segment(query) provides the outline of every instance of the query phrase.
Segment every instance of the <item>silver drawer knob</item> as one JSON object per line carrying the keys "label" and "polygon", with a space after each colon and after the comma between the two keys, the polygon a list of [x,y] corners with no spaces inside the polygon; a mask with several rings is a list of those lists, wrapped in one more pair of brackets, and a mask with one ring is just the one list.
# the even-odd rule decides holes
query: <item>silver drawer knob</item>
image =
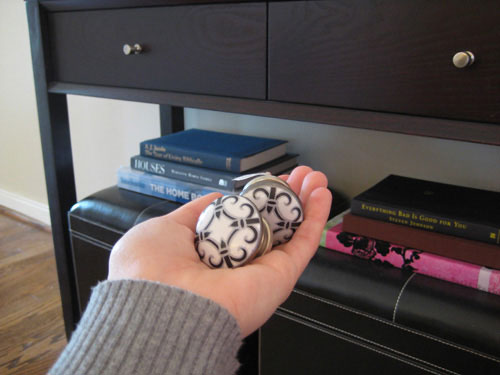
{"label": "silver drawer knob", "polygon": [[468,51],[463,51],[456,53],[453,57],[453,63],[455,67],[460,68],[464,68],[473,64],[475,59],[475,58],[472,52]]}
{"label": "silver drawer knob", "polygon": [[135,44],[132,46],[128,44],[125,44],[123,47],[123,53],[126,55],[136,54],[140,54],[142,51],[142,46],[139,44]]}

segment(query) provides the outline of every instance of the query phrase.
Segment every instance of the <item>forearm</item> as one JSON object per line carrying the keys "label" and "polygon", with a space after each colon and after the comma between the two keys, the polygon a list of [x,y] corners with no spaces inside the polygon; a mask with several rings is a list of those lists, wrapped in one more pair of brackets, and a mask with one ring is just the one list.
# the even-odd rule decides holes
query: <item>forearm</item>
{"label": "forearm", "polygon": [[141,281],[122,280],[102,282],[94,290],[86,310],[68,345],[50,372],[50,375],[71,374],[234,374],[239,365],[236,357],[241,341],[237,322],[226,310],[214,302],[186,291],[156,283]]}

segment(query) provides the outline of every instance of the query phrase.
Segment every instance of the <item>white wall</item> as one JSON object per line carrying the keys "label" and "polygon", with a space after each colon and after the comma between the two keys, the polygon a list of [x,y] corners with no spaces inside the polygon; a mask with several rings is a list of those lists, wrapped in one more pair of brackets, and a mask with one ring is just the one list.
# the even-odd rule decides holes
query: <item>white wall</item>
{"label": "white wall", "polygon": [[37,116],[31,65],[31,59],[24,7],[24,1],[19,1],[8,0],[0,2],[0,45],[5,46],[0,54],[0,204],[22,211],[27,210],[33,216],[37,216],[44,221],[48,219],[47,201],[41,160],[42,156],[37,124],[38,120]]}
{"label": "white wall", "polygon": [[[500,191],[500,147],[387,133],[365,130],[199,110],[187,109],[185,113],[186,126],[282,138],[290,140],[290,150],[301,154],[301,162],[326,172],[330,179],[330,185],[349,196],[353,196],[388,174],[393,173]],[[0,45],[4,46],[0,62],[0,203],[46,222],[49,220],[37,120],[24,1],[19,0],[2,0],[0,4]],[[139,141],[159,135],[159,113],[156,105],[71,96],[68,98],[78,200],[101,188],[114,184],[116,169],[122,164],[127,164],[130,156],[137,153]]]}
{"label": "white wall", "polygon": [[77,195],[77,199],[81,199],[96,191],[116,184],[116,171],[119,166],[129,164],[131,156],[139,153],[139,142],[143,140],[158,137],[160,133],[159,107],[156,105],[77,96],[68,96],[70,126]]}

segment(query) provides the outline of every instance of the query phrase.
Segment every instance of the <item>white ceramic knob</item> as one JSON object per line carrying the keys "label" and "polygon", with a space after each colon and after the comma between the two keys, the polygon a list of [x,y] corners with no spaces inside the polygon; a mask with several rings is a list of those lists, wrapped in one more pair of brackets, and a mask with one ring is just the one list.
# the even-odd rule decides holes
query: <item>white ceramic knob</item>
{"label": "white ceramic knob", "polygon": [[237,195],[227,195],[212,202],[201,214],[196,225],[196,237],[195,241],[196,249],[201,260],[210,267],[215,268],[225,267],[230,268],[241,266],[270,250],[272,246],[272,239],[270,229],[254,204],[245,197]]}
{"label": "white ceramic knob", "polygon": [[303,208],[299,198],[286,182],[275,176],[265,176],[256,178],[245,185],[240,195],[245,196],[255,204],[262,216],[269,224],[273,238],[273,246],[288,242],[302,222],[304,218]]}

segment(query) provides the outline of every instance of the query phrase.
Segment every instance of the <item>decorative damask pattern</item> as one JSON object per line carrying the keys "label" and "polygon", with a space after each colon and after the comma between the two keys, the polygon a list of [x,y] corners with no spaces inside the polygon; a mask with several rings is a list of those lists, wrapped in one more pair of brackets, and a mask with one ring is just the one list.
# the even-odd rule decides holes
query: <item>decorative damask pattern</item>
{"label": "decorative damask pattern", "polygon": [[196,227],[196,237],[195,241],[196,249],[201,260],[212,268],[226,267],[231,268],[240,266],[253,259],[262,239],[262,219],[255,205],[247,198],[236,195],[229,195],[217,199],[208,206],[201,214]]}
{"label": "decorative damask pattern", "polygon": [[419,260],[422,251],[414,249],[392,245],[388,242],[369,238],[345,232],[342,232],[337,235],[337,239],[341,244],[347,248],[352,248],[351,254],[357,257],[370,260],[393,267],[394,260],[391,262],[384,259],[390,255],[396,255],[401,257],[402,263],[399,267],[404,270],[414,272],[417,270],[413,267],[413,263]]}
{"label": "decorative damask pattern", "polygon": [[284,184],[277,183],[272,181],[263,181],[250,187],[242,191],[242,195],[250,199],[256,206],[264,219],[269,223],[273,236],[273,246],[275,246],[289,241],[303,220],[303,210],[299,198]]}

